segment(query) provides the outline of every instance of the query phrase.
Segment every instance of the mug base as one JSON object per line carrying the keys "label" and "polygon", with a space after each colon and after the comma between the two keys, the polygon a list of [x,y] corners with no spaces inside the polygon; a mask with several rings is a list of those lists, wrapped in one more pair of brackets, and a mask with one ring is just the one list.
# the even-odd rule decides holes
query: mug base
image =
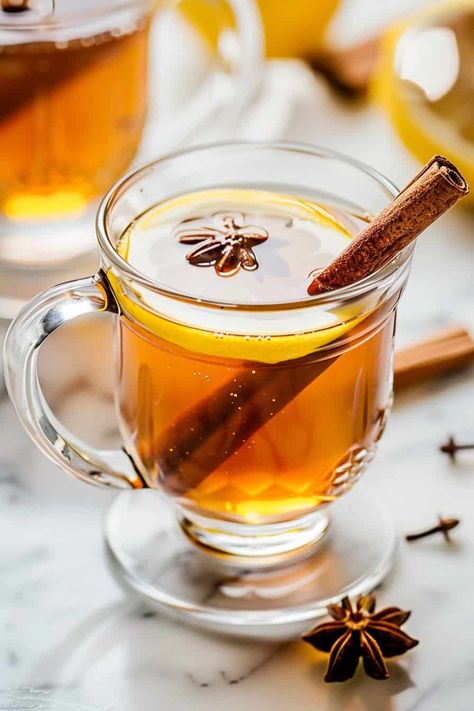
{"label": "mug base", "polygon": [[373,590],[388,573],[393,564],[397,543],[393,522],[382,507],[363,491],[353,491],[331,506],[331,526],[311,555],[290,564],[260,570],[219,561],[195,546],[183,532],[174,507],[157,491],[144,490],[121,493],[108,511],[105,522],[105,536],[108,556],[114,574],[120,583],[145,599],[149,605],[197,625],[223,633],[262,639],[290,639],[309,629],[317,618],[326,615],[328,605],[340,601],[344,596],[363,594]]}
{"label": "mug base", "polygon": [[253,569],[280,568],[311,555],[327,532],[330,522],[327,506],[322,506],[316,511],[288,521],[257,525],[229,522],[214,518],[209,518],[188,509],[180,509],[178,515],[181,528],[194,546],[200,548],[217,562],[223,564],[228,568],[245,569],[249,571]]}

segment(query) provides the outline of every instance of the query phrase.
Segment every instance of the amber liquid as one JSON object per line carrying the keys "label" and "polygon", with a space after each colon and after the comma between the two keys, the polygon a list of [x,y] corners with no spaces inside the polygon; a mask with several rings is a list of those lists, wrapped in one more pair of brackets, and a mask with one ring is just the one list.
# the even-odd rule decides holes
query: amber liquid
{"label": "amber liquid", "polygon": [[[372,454],[383,429],[392,389],[391,360],[394,325],[394,313],[393,304],[383,306],[344,336],[330,358],[323,351],[296,361],[273,365],[205,357],[166,342],[123,317],[118,327],[119,363],[119,403],[123,431],[129,451],[150,486],[159,487],[200,512],[253,523],[284,519],[312,510],[342,493],[358,478]],[[195,452],[182,450],[178,459],[173,451],[177,442],[188,443]],[[254,378],[258,384],[252,397],[244,399]],[[203,435],[210,428],[216,428],[215,436],[207,441]],[[228,401],[235,403],[235,410],[229,418]]]}
{"label": "amber liquid", "polygon": [[146,101],[148,21],[125,34],[120,35],[112,31],[61,42],[44,41],[0,46],[0,212],[11,218],[31,218],[56,215],[81,210],[93,198],[104,192],[126,169],[137,150],[145,118]]}

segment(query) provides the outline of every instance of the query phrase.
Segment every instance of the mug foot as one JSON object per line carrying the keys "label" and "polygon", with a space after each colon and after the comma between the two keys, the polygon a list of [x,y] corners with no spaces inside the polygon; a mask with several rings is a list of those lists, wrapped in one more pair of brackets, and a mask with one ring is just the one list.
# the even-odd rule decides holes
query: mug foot
{"label": "mug foot", "polygon": [[294,637],[311,628],[314,620],[326,614],[328,605],[340,601],[343,596],[367,593],[374,589],[391,569],[396,550],[396,537],[393,523],[383,508],[363,491],[355,490],[333,505],[329,530],[312,553],[303,559],[283,566],[260,570],[219,561],[196,547],[183,532],[176,514],[176,508],[155,491],[147,490],[120,493],[108,512],[105,521],[105,536],[108,555],[114,573],[120,583],[146,599],[149,604],[195,624],[220,632],[256,638],[285,639]]}

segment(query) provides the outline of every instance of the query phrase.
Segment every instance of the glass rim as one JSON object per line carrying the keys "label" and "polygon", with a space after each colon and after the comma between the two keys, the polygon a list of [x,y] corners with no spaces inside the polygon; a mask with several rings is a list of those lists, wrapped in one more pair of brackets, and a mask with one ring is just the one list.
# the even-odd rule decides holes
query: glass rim
{"label": "glass rim", "polygon": [[122,12],[134,6],[138,11],[140,6],[152,8],[157,2],[157,0],[120,0],[111,6],[92,7],[85,9],[75,9],[68,11],[59,19],[54,16],[54,0],[51,0],[53,9],[53,12],[28,21],[24,15],[20,13],[9,15],[9,21],[2,20],[3,13],[0,12],[0,30],[16,32],[28,32],[42,30],[54,30],[67,28],[72,26],[81,21],[87,21]]}
{"label": "glass rim", "polygon": [[235,302],[206,299],[164,285],[141,272],[119,255],[109,237],[107,227],[107,216],[116,201],[131,182],[162,164],[190,154],[206,151],[217,151],[224,148],[277,150],[298,153],[320,158],[333,159],[352,167],[369,177],[392,199],[398,195],[399,191],[395,184],[374,168],[363,162],[337,151],[319,145],[290,141],[237,141],[221,141],[196,145],[166,153],[158,158],[125,173],[109,190],[100,203],[96,217],[96,233],[99,249],[107,258],[111,265],[118,270],[119,274],[162,296],[201,307],[246,311],[271,311],[295,309],[346,301],[366,295],[376,288],[388,281],[407,266],[414,249],[416,240],[403,249],[395,258],[368,276],[348,286],[337,289],[327,293],[299,299],[249,304],[240,304]]}

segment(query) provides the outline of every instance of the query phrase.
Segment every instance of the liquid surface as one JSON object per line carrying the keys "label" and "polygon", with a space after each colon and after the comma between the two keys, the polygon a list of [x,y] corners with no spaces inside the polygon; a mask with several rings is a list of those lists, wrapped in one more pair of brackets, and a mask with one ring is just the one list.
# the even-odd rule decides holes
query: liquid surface
{"label": "liquid surface", "polygon": [[[365,221],[352,210],[329,207],[318,202],[279,193],[256,189],[248,190],[230,188],[192,193],[165,202],[141,215],[125,232],[117,246],[117,251],[135,268],[166,290],[189,296],[191,301],[167,296],[141,285],[133,285],[133,294],[125,290],[111,271],[109,277],[123,312],[150,332],[171,343],[203,355],[275,363],[305,356],[341,336],[356,324],[360,315],[359,305],[330,305],[309,307],[307,289],[312,273],[326,266],[349,242],[350,238]],[[232,276],[219,274],[218,263],[243,247],[245,253],[238,252],[239,260],[231,260]],[[206,307],[203,303],[224,304],[227,308]],[[283,310],[274,306],[282,303],[294,306]],[[250,242],[252,259],[248,260]]]}
{"label": "liquid surface", "polygon": [[[243,305],[297,301],[306,298],[311,273],[326,266],[346,247],[351,236],[360,229],[361,219],[340,210],[296,197],[262,190],[224,189],[203,191],[170,200],[146,212],[131,225],[119,243],[117,250],[133,267],[165,288],[211,301],[228,302]],[[232,269],[219,274],[218,263],[224,259]],[[235,254],[244,248],[244,254]]]}

